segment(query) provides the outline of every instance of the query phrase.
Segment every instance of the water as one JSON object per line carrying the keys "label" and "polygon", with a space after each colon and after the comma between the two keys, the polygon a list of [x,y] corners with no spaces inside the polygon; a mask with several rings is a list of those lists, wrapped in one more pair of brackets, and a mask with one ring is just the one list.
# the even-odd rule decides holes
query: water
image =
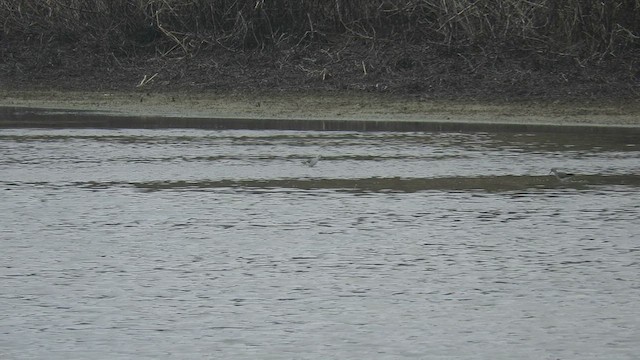
{"label": "water", "polygon": [[[0,284],[0,357],[4,359],[152,359],[164,358],[303,359],[351,358],[404,359],[635,359],[640,349],[640,196],[640,144],[635,137],[542,134],[366,133],[166,130],[20,130],[0,130]],[[561,183],[547,173],[552,166],[578,173],[574,180]],[[323,159],[311,169],[300,162],[321,153]]]}

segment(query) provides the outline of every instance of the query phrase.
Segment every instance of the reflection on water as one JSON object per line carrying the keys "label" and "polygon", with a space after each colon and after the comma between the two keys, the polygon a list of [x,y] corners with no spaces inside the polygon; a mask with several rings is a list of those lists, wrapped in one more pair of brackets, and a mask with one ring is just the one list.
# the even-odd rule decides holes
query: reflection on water
{"label": "reflection on water", "polygon": [[[635,138],[536,135],[259,132],[237,131],[1,130],[0,135],[0,241],[0,277],[4,290],[0,295],[0,353],[6,359],[129,358],[295,358],[572,359],[634,359],[640,348],[640,280],[639,142]],[[575,180],[561,183],[547,174],[552,166],[578,173]],[[300,161],[322,153],[322,159],[314,169],[302,165]]]}

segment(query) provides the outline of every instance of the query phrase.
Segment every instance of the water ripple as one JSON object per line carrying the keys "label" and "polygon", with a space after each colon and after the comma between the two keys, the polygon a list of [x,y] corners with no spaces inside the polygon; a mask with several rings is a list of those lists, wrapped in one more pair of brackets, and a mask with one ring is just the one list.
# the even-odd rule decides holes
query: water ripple
{"label": "water ripple", "polygon": [[[0,277],[4,290],[0,295],[0,345],[4,359],[129,358],[361,358],[634,359],[638,352],[639,318],[640,223],[638,149],[629,139],[578,139],[567,135],[399,134],[105,130],[2,130],[0,147],[5,155],[0,161],[0,241]],[[572,182],[560,182],[546,174],[557,163],[580,173]],[[299,160],[317,153],[330,153],[315,168],[302,167]]]}

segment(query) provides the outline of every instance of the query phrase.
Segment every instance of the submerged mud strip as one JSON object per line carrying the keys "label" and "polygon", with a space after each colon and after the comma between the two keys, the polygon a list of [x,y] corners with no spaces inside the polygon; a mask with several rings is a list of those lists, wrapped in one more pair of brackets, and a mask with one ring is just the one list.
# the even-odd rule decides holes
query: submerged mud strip
{"label": "submerged mud strip", "polygon": [[534,132],[610,134],[620,133],[629,134],[640,134],[640,127],[631,125],[575,124],[557,125],[533,121],[529,123],[520,123],[493,121],[479,121],[397,120],[390,114],[388,120],[378,119],[373,120],[357,119],[332,119],[257,117],[209,117],[120,115],[113,112],[105,111],[29,108],[5,106],[0,106],[0,128],[104,128],[109,129],[120,128],[153,129],[185,128],[227,130],[298,130],[311,131],[398,131],[405,132],[428,131],[463,132]]}
{"label": "submerged mud strip", "polygon": [[[76,187],[90,189],[103,189],[123,187],[132,187],[146,192],[165,191],[202,191],[232,189],[236,191],[243,189],[247,191],[277,191],[300,190],[304,191],[319,190],[333,190],[343,192],[364,193],[391,192],[410,193],[424,191],[474,191],[499,192],[522,191],[536,189],[595,189],[599,186],[623,186],[640,187],[640,175],[630,174],[622,175],[578,175],[568,181],[560,181],[552,176],[517,176],[513,175],[497,176],[428,178],[416,178],[382,177],[351,179],[311,178],[289,179],[198,180],[192,181],[182,181],[104,182],[95,181],[64,183],[49,183],[45,182],[31,183],[30,185],[41,187]],[[7,190],[15,186],[25,185],[25,183],[4,183]]]}
{"label": "submerged mud strip", "polygon": [[386,178],[336,179],[305,179],[235,180],[207,181],[148,182],[132,184],[138,188],[151,191],[164,190],[223,188],[272,189],[297,189],[304,190],[325,189],[355,192],[413,192],[434,190],[449,191],[482,190],[492,192],[555,188],[559,187],[580,188],[602,185],[617,185],[640,186],[640,175],[627,175],[605,176],[593,175],[579,176],[569,181],[559,181],[553,177],[547,176],[508,176],[466,177],[428,178],[400,178],[396,177]]}

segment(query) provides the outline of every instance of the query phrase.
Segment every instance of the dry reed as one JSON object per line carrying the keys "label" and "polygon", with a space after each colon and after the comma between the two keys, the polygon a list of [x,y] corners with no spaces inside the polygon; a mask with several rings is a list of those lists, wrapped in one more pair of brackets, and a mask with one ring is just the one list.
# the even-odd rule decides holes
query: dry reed
{"label": "dry reed", "polygon": [[437,50],[463,54],[472,53],[520,52],[546,57],[569,57],[580,62],[599,61],[637,51],[640,47],[640,0],[619,0],[601,1],[577,0],[233,0],[0,0],[1,42],[44,46],[74,45],[100,52],[124,56],[149,50],[162,56],[192,56],[205,48],[222,47],[232,50],[247,49],[287,48],[332,42],[338,40],[358,41],[374,47],[390,43],[426,46]]}

